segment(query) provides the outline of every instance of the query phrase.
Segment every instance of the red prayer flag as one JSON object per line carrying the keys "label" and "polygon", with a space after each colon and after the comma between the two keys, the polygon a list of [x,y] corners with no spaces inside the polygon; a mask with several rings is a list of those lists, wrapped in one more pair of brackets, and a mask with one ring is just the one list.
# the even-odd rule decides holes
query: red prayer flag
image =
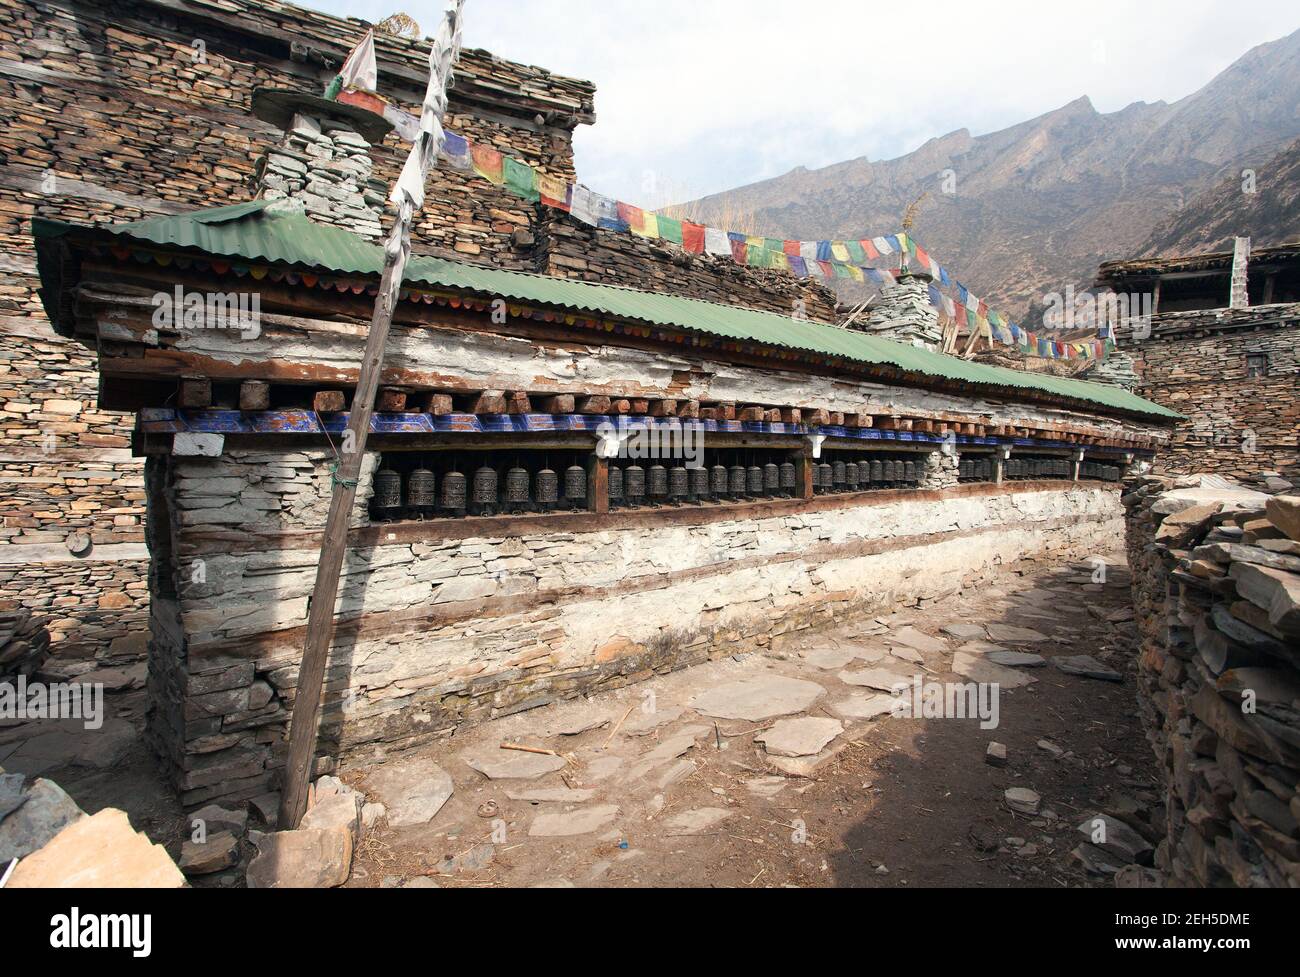
{"label": "red prayer flag", "polygon": [[816,263],[822,268],[824,277],[829,278],[827,279],[836,277],[836,273],[835,264],[830,261],[820,260]]}
{"label": "red prayer flag", "polygon": [[644,211],[639,207],[619,201],[617,204],[617,210],[619,218],[627,223],[629,227],[635,230],[639,230],[643,229],[645,224]]}
{"label": "red prayer flag", "polygon": [[789,256],[801,256],[800,246],[801,242],[792,240],[783,240],[783,253]]}
{"label": "red prayer flag", "polygon": [[682,228],[683,248],[689,253],[704,253],[705,226],[687,221],[682,221]]}
{"label": "red prayer flag", "polygon": [[869,261],[880,257],[880,253],[870,239],[863,239],[858,242],[862,247]]}
{"label": "red prayer flag", "polygon": [[731,240],[731,246],[733,259],[736,263],[744,265],[747,261],[747,244],[743,241]]}

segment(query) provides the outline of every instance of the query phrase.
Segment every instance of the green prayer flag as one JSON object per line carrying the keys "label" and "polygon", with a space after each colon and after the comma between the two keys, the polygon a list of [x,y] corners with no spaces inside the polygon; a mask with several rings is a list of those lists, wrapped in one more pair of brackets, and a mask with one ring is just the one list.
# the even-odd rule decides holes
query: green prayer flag
{"label": "green prayer flag", "polygon": [[504,169],[505,185],[510,191],[523,198],[532,201],[536,201],[540,198],[536,187],[536,174],[534,168],[511,157],[505,157],[504,162]]}
{"label": "green prayer flag", "polygon": [[682,221],[659,214],[657,219],[659,235],[662,239],[679,245],[683,245]]}
{"label": "green prayer flag", "polygon": [[856,241],[845,241],[844,243],[853,264],[862,265],[867,262],[867,256],[860,242]]}

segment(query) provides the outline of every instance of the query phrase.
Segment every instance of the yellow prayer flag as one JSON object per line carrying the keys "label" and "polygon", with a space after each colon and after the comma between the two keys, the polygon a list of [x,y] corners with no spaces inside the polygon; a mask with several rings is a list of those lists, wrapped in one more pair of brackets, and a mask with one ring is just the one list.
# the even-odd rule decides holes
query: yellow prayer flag
{"label": "yellow prayer flag", "polygon": [[[831,242],[831,252],[834,259],[841,262],[847,263],[852,260],[846,246],[841,242]],[[860,274],[857,277],[860,281],[862,277]]]}

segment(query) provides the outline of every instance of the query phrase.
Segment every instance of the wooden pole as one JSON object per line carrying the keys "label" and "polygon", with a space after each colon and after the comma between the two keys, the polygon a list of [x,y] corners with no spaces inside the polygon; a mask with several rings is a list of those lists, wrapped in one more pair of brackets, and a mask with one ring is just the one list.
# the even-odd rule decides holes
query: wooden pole
{"label": "wooden pole", "polygon": [[358,384],[333,479],[331,502],[325,525],[316,578],[309,604],[309,615],[298,684],[291,717],[288,757],[284,773],[279,821],[280,829],[295,828],[306,810],[307,792],[315,750],[323,681],[329,655],[340,575],[347,547],[348,522],[355,499],[386,343],[392,319],[393,281],[400,282],[405,263],[405,250],[386,258],[378,296],[372,318]]}
{"label": "wooden pole", "polygon": [[410,225],[423,202],[423,181],[441,145],[441,123],[446,107],[446,90],[460,42],[459,25],[462,0],[456,0],[455,6],[449,10],[430,54],[430,80],[422,112],[421,129],[391,198],[398,204],[398,216],[385,246],[385,261],[349,420],[332,478],[332,493],[312,595],[296,696],[292,709],[287,760],[283,778],[278,827],[283,830],[296,828],[305,812],[316,743],[324,676],[328,661],[341,568],[346,554],[349,517],[355,498],[394,309],[409,254]]}

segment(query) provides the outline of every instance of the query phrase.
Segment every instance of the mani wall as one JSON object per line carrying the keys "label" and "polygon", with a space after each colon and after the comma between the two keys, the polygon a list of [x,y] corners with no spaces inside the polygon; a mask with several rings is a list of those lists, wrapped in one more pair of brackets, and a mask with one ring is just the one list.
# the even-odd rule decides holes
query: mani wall
{"label": "mani wall", "polygon": [[[71,670],[93,667],[92,658],[122,660],[141,655],[147,606],[142,463],[130,456],[130,416],[96,408],[97,378],[92,356],[74,342],[54,336],[40,307],[30,225],[33,215],[86,224],[115,223],[249,199],[256,161],[281,132],[249,114],[250,95],[258,85],[320,92],[364,29],[359,24],[271,0],[184,4],[171,0],[0,0],[0,190],[0,471],[6,490],[0,513],[0,604],[19,604],[48,614],[55,655]],[[810,318],[831,318],[830,294],[775,273],[750,273],[729,263],[679,254],[619,235],[589,230],[561,215],[539,209],[474,176],[443,169],[431,174],[427,203],[414,231],[413,250],[494,265],[632,285],[791,313],[793,300],[806,296]],[[491,144],[546,173],[573,179],[572,130],[595,120],[593,85],[467,49],[459,64],[446,125],[479,143]],[[380,89],[409,110],[418,106],[428,75],[425,43],[379,37]],[[391,183],[405,151],[392,135],[373,150],[375,178]]]}
{"label": "mani wall", "polygon": [[[924,606],[964,587],[1009,571],[1021,560],[1083,558],[1112,550],[1123,525],[1113,485],[1029,482],[821,497],[709,508],[675,520],[673,510],[533,517],[506,530],[499,519],[365,527],[364,502],[358,505],[341,588],[339,627],[326,675],[320,771],[336,760],[395,750],[450,732],[459,722],[502,716],[561,698],[613,688],[720,655],[781,648],[790,633],[899,605]],[[150,737],[167,764],[185,806],[250,797],[275,789],[296,685],[307,608],[330,491],[330,452],[229,448],[220,458],[153,457],[148,461],[151,528],[159,561],[153,608]],[[364,468],[358,498],[369,497],[374,457]]]}

